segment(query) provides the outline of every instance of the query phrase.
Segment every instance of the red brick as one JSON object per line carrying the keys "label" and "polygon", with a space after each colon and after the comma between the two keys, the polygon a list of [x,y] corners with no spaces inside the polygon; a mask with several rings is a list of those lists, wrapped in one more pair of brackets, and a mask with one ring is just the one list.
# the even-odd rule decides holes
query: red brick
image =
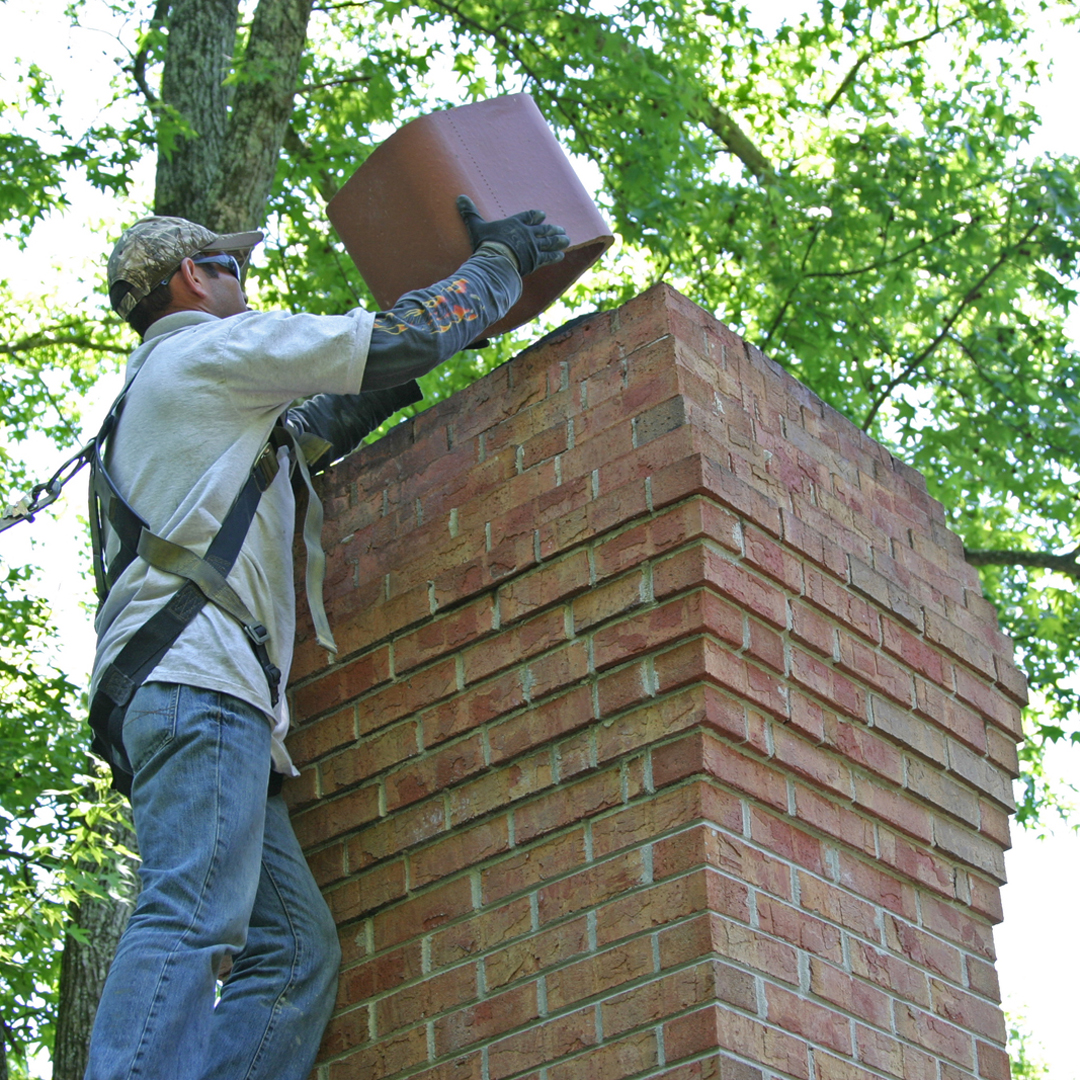
{"label": "red brick", "polygon": [[406,874],[404,860],[398,859],[374,867],[340,886],[326,893],[327,902],[336,921],[342,923],[358,918],[392,901],[402,898],[406,893]]}
{"label": "red brick", "polygon": [[1004,1044],[1007,1037],[1005,1021],[1000,1007],[940,980],[931,978],[932,1010],[935,1014],[957,1025],[1000,1044]]}
{"label": "red brick", "polygon": [[890,995],[841,970],[816,958],[810,958],[810,989],[813,994],[831,1003],[847,1013],[883,1028],[891,1027],[892,1012]]}
{"label": "red brick", "polygon": [[877,1070],[893,1075],[903,1080],[939,1080],[939,1060],[936,1055],[930,1055],[905,1042],[901,1042],[892,1035],[856,1024],[855,1028],[856,1050],[858,1060]]}
{"label": "red brick", "polygon": [[930,813],[911,798],[909,792],[887,788],[879,782],[856,776],[854,780],[855,804],[871,815],[891,825],[909,835],[928,844],[932,841],[933,834]]}
{"label": "red brick", "polygon": [[[882,621],[882,647],[887,653],[903,663],[917,674],[946,689],[951,690],[951,665],[946,663],[936,650],[905,627],[891,618],[885,617]],[[934,640],[928,632],[927,640]],[[928,613],[927,617],[928,623],[932,616]]]}
{"label": "red brick", "polygon": [[337,754],[322,761],[318,766],[321,793],[325,797],[354,786],[416,754],[419,749],[416,724],[410,720],[386,730],[377,732],[361,740],[358,746],[347,752]]}
{"label": "red brick", "polygon": [[477,973],[474,965],[466,964],[450,970],[429,976],[423,981],[380,999],[374,1005],[377,1036],[382,1037],[394,1031],[408,1027],[420,1021],[474,1000],[477,995]]}
{"label": "red brick", "polygon": [[914,963],[948,979],[958,982],[962,979],[963,959],[959,950],[948,942],[896,918],[886,916],[885,923],[886,943],[890,949]]}
{"label": "red brick", "polygon": [[836,632],[834,623],[801,600],[793,600],[790,605],[791,615],[791,635],[793,639],[826,659],[833,659],[836,652]]}
{"label": "red brick", "polygon": [[936,763],[944,764],[947,758],[945,737],[941,732],[927,723],[910,710],[875,696],[870,698],[873,727],[903,746]]}
{"label": "red brick", "polygon": [[583,1000],[604,995],[627,983],[635,982],[644,977],[655,973],[652,943],[646,936],[583,958],[549,973],[545,978],[548,1008],[555,1013]]}
{"label": "red brick", "polygon": [[[991,927],[982,920],[969,914],[965,910],[927,895],[922,902],[923,925],[929,931],[957,943],[966,949],[988,960],[994,959],[995,955]],[[959,977],[951,980],[959,982]]]}
{"label": "red brick", "polygon": [[320,720],[308,723],[291,731],[287,740],[287,747],[295,765],[300,768],[334,751],[353,743],[357,737],[355,706],[350,706]]}
{"label": "red brick", "polygon": [[646,700],[653,695],[652,682],[648,660],[634,663],[615,669],[596,680],[598,708],[598,718],[609,717],[628,707]]}
{"label": "red brick", "polygon": [[350,831],[376,817],[378,813],[378,793],[376,785],[369,785],[352,791],[335,799],[321,802],[293,818],[293,827],[302,848],[312,847]]}
{"label": "red brick", "polygon": [[474,827],[452,833],[408,855],[410,887],[414,889],[430,884],[459,871],[490,859],[508,850],[510,845],[507,815],[479,823]]}
{"label": "red brick", "polygon": [[916,678],[916,712],[945,730],[980,754],[985,752],[987,747],[987,736],[986,723],[978,713],[923,679]]}
{"label": "red brick", "polygon": [[781,676],[786,673],[786,653],[784,637],[754,619],[746,619],[746,653]]}
{"label": "red brick", "polygon": [[843,960],[842,937],[839,929],[817,918],[788,905],[761,895],[758,899],[759,926],[764,932],[791,943],[799,949],[824,958],[835,964],[840,964]]}
{"label": "red brick", "polygon": [[985,881],[978,876],[968,873],[967,878],[970,895],[970,905],[972,910],[983,916],[992,924],[1000,923],[1004,918],[999,887],[994,883]]}
{"label": "red brick", "polygon": [[648,589],[646,576],[644,570],[637,570],[605,583],[598,584],[574,599],[571,606],[575,633],[580,634],[594,626],[640,606],[646,601]]}
{"label": "red brick", "polygon": [[851,1040],[848,1019],[833,1010],[808,1000],[802,995],[796,994],[774,985],[766,985],[767,1019],[785,1031],[801,1037],[814,1044],[830,1048],[841,1054],[851,1054]]}
{"label": "red brick", "polygon": [[588,867],[576,873],[540,888],[537,893],[537,915],[541,925],[565,918],[585,908],[592,909],[645,883],[646,879],[645,864],[640,850],[631,850]]}
{"label": "red brick", "polygon": [[796,594],[802,592],[803,582],[802,561],[793,556],[771,538],[753,527],[745,527],[743,531],[744,558],[747,563],[791,592]]}
{"label": "red brick", "polygon": [[664,1023],[664,1043],[668,1061],[675,1062],[710,1050],[725,1049],[760,1063],[768,1069],[803,1080],[809,1079],[808,1048],[804,1042],[780,1030],[766,1026],[753,1018],[713,1005]]}
{"label": "red brick", "polygon": [[481,871],[481,884],[483,903],[487,905],[520,891],[534,888],[536,884],[580,866],[585,862],[585,834],[583,828],[579,827],[530,846],[496,862]]}
{"label": "red brick", "polygon": [[849,723],[827,710],[823,716],[823,742],[832,750],[846,760],[860,766],[891,785],[899,786],[903,782],[905,764],[902,752],[875,731],[860,723]]}
{"label": "red brick", "polygon": [[881,653],[842,630],[839,634],[839,667],[865,684],[881,692],[903,707],[910,707],[914,701],[914,682],[910,672]]}
{"label": "red brick", "polygon": [[724,834],[706,825],[697,825],[656,842],[652,848],[653,878],[658,881],[700,866],[708,866],[721,871],[736,880],[756,886],[775,896],[791,900],[791,870],[787,864],[749,846],[737,837]]}
{"label": "red brick", "polygon": [[444,885],[438,886],[377,913],[373,919],[374,938],[377,949],[388,948],[430,931],[446,922],[469,912],[473,908],[471,884],[467,878],[457,878]]}
{"label": "red brick", "polygon": [[486,597],[444,616],[434,618],[411,633],[393,640],[393,659],[395,673],[399,676],[410,669],[460,650],[466,645],[489,634],[493,628],[493,609],[490,599]]}
{"label": "red brick", "polygon": [[338,1000],[339,1008],[375,997],[421,977],[423,973],[422,949],[419,942],[415,942],[366,960],[351,968],[343,968],[339,983]]}
{"label": "red brick", "polygon": [[424,746],[429,749],[440,742],[511,712],[526,703],[519,671],[510,671],[493,679],[477,684],[451,700],[421,712],[418,717],[423,729]]}
{"label": "red brick", "polygon": [[594,729],[597,759],[602,763],[652,744],[659,743],[678,733],[700,725],[739,741],[746,737],[745,707],[740,702],[708,686],[687,688],[643,705]]}
{"label": "red brick", "polygon": [[446,795],[450,822],[454,827],[552,786],[553,774],[550,750],[542,749],[507,765],[492,769],[451,789]]}
{"label": "red brick", "polygon": [[484,768],[485,764],[482,740],[479,736],[472,736],[413,760],[386,776],[385,783],[387,811],[392,811],[425,798],[447,788]]}
{"label": "red brick", "polygon": [[793,647],[790,658],[790,678],[793,682],[854,719],[864,721],[867,716],[867,694],[863,688],[844,676],[830,664],[824,662],[817,657]]}
{"label": "red brick", "polygon": [[375,687],[390,678],[390,650],[386,645],[362,656],[328,669],[316,679],[294,691],[295,712],[298,718],[307,718],[335,707]]}
{"label": "red brick", "polygon": [[[495,949],[507,942],[530,932],[532,925],[531,906],[527,898],[519,898],[497,907],[479,911],[467,919],[450,925],[431,934],[429,948],[430,966],[433,971],[457,964],[466,959]],[[496,987],[491,978],[491,956],[485,958],[485,982],[489,991]]]}
{"label": "red brick", "polygon": [[458,1051],[496,1037],[509,1030],[539,1018],[535,984],[530,983],[484,999],[472,1005],[436,1019],[434,1023],[435,1052],[437,1056]]}
{"label": "red brick", "polygon": [[816,747],[784,725],[776,725],[773,730],[774,759],[793,772],[824,790],[842,798],[851,798],[853,780],[850,768],[843,758]]}
{"label": "red brick", "polygon": [[956,879],[956,866],[949,860],[944,858],[936,851],[917,843],[911,843],[903,837],[883,827],[879,829],[879,861],[883,866],[948,898],[955,897]]}
{"label": "red brick", "polygon": [[524,843],[569,824],[582,821],[622,802],[621,777],[618,771],[609,769],[557,789],[516,809],[514,815],[516,843]]}
{"label": "red brick", "polygon": [[491,749],[491,762],[496,764],[527,751],[532,750],[591,723],[593,719],[592,693],[588,687],[581,687],[523,712],[490,728],[488,738]]}
{"label": "red brick", "polygon": [[824,798],[816,792],[795,782],[792,786],[795,803],[795,816],[805,824],[857,850],[873,856],[876,852],[876,837],[873,823],[846,804]]}
{"label": "red brick", "polygon": [[334,1015],[324,1033],[320,1048],[320,1057],[327,1057],[353,1050],[367,1042],[369,1033],[369,1010],[364,1006]]}
{"label": "red brick", "polygon": [[852,973],[865,981],[869,981],[900,998],[928,1009],[930,1002],[929,981],[927,973],[890,952],[882,950],[867,942],[852,940],[850,951]]}
{"label": "red brick", "polygon": [[863,899],[810,874],[797,871],[799,905],[803,911],[817,915],[849,930],[870,941],[880,941],[880,931],[878,927],[878,909]]}
{"label": "red brick", "polygon": [[681,645],[657,655],[654,660],[658,691],[663,692],[696,681],[707,680],[754,704],[780,719],[785,719],[789,709],[784,685],[777,676],[733,653],[728,647],[708,636],[693,638]]}
{"label": "red brick", "polygon": [[964,1067],[971,1068],[974,1064],[970,1034],[930,1014],[904,1003],[898,1003],[896,1010],[896,1029],[899,1035],[935,1055],[939,1055]]}
{"label": "red brick", "polygon": [[483,1062],[481,1054],[474,1053],[466,1056],[457,1057],[420,1072],[412,1074],[409,1080],[483,1080]]}
{"label": "red brick", "polygon": [[548,1080],[580,1080],[584,1075],[593,1080],[620,1080],[625,1077],[639,1074],[655,1065],[659,1058],[655,1034],[651,1032],[640,1032],[585,1052],[547,1070]]}
{"label": "red brick", "polygon": [[804,596],[807,601],[833,618],[846,629],[855,631],[872,644],[880,643],[880,617],[875,609],[863,599],[853,595],[844,585],[808,567],[805,572]]}
{"label": "red brick", "polygon": [[347,866],[354,872],[382,859],[398,854],[445,831],[447,824],[442,800],[436,799],[402,809],[391,815],[357,830],[348,838],[346,846]]}
{"label": "red brick", "polygon": [[713,590],[730,602],[740,611],[754,614],[781,631],[787,628],[787,609],[785,596],[775,585],[747,569],[706,540],[657,563],[653,571],[654,592],[658,599],[689,589],[705,587]]}
{"label": "red brick", "polygon": [[416,671],[392,683],[361,700],[358,706],[359,729],[362,735],[410,715],[431,704],[454,693],[458,688],[456,660],[448,659]]}
{"label": "red brick", "polygon": [[697,871],[647,887],[603,905],[597,913],[597,942],[601,947],[637,934],[646,929],[664,925],[706,910],[747,922],[749,918],[749,891],[743,883],[732,881],[707,869]]}
{"label": "red brick", "polygon": [[665,969],[686,964],[712,953],[750,969],[762,972],[772,978],[794,985],[799,983],[799,964],[796,950],[790,946],[736,921],[706,912],[674,927],[659,930],[657,937],[661,967]]}
{"label": "red brick", "polygon": [[563,610],[558,608],[533,617],[502,632],[497,644],[485,643],[465,649],[462,654],[466,685],[471,684],[560,644],[566,640],[566,622]]}
{"label": "red brick", "polygon": [[[489,991],[499,990],[508,984],[530,977],[546,969],[553,968],[590,952],[588,919],[584,916],[553,926],[514,942],[484,958],[485,982]],[[528,905],[528,899],[514,902]]]}
{"label": "red brick", "polygon": [[427,1042],[425,1029],[421,1026],[364,1046],[360,1050],[330,1064],[329,1080],[350,1080],[357,1076],[390,1076],[425,1063],[427,1059]]}
{"label": "red brick", "polygon": [[986,1080],[1009,1080],[1012,1074],[1008,1055],[1002,1047],[988,1044],[980,1040],[976,1044],[978,1075]]}
{"label": "red brick", "polygon": [[[489,1072],[490,1080],[498,1080],[584,1050],[596,1044],[597,1036],[594,1009],[587,1008],[535,1024],[525,1030],[494,1043],[488,1050]],[[524,1010],[519,1010],[518,1024],[525,1020]],[[435,1043],[438,1049],[438,1030]]]}
{"label": "red brick", "polygon": [[518,576],[500,587],[497,594],[501,626],[507,626],[519,619],[590,588],[590,571],[588,555],[585,551],[577,551]]}
{"label": "red brick", "polygon": [[959,697],[977,710],[1007,734],[1014,735],[1019,739],[1022,735],[1021,707],[1013,701],[1007,699],[994,688],[961,667],[957,667],[955,676],[956,690]]}
{"label": "red brick", "polygon": [[742,831],[742,804],[740,799],[706,781],[692,781],[654,794],[595,819],[591,827],[594,859],[629,846],[640,844],[672,829],[700,819],[731,831]]}
{"label": "red brick", "polygon": [[724,785],[749,794],[772,806],[782,809],[787,807],[787,792],[785,780],[766,764],[746,755],[705,733],[693,733],[653,750],[652,759],[654,782],[658,788],[699,773],[711,776]]}
{"label": "red brick", "polygon": [[735,637],[741,647],[742,637],[742,614],[704,590],[698,590],[632,616],[620,622],[597,630],[593,637],[594,662],[597,670],[628,660],[694,634],[711,631],[721,637]]}

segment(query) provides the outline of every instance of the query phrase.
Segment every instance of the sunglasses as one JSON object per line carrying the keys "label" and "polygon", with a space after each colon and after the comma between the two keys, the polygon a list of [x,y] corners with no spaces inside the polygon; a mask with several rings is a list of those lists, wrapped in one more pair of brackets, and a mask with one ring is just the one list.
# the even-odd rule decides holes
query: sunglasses
{"label": "sunglasses", "polygon": [[[239,281],[241,280],[241,269],[237,260],[234,256],[223,253],[193,256],[192,261],[197,265],[209,264],[221,267],[228,273]],[[154,288],[159,288],[169,282],[177,270],[173,270],[166,279],[164,277]]]}
{"label": "sunglasses", "polygon": [[235,257],[228,254],[222,253],[218,254],[202,255],[192,258],[195,265],[213,265],[221,267],[239,281],[241,277],[240,265]]}

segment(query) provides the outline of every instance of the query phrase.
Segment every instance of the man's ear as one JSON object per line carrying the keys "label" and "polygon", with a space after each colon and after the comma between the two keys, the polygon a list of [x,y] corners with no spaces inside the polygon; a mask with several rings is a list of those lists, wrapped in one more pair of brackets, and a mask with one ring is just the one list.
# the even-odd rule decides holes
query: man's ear
{"label": "man's ear", "polygon": [[209,294],[204,282],[193,260],[189,257],[182,261],[172,280],[172,287],[174,300],[201,300],[206,298]]}

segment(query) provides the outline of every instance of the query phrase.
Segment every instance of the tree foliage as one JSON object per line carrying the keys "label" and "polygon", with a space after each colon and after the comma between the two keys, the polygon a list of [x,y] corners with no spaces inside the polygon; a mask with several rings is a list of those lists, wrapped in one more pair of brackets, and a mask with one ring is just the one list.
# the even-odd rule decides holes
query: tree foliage
{"label": "tree foliage", "polygon": [[[1077,353],[1066,332],[1080,242],[1077,159],[1035,157],[1026,147],[1040,120],[1026,102],[1028,88],[1045,74],[1030,49],[1026,9],[1050,10],[1065,33],[1075,27],[1075,4],[1042,0],[808,0],[805,13],[765,29],[766,6],[729,0],[324,0],[107,0],[121,21],[113,97],[86,132],[69,132],[59,91],[29,55],[4,89],[5,112],[0,134],[0,226],[24,242],[42,216],[60,212],[75,174],[124,201],[144,160],[155,162],[153,211],[191,217],[221,231],[266,226],[270,235],[252,276],[259,304],[330,313],[372,301],[326,221],[321,207],[391,129],[422,111],[526,89],[597,184],[598,198],[621,240],[617,250],[566,298],[559,315],[621,302],[664,277],[762,348],[853,421],[927,476],[1015,641],[1034,690],[1020,817],[1029,821],[1054,799],[1041,778],[1041,751],[1047,741],[1080,740],[1076,694],[1080,528],[1074,514],[1080,442]],[[130,339],[92,296],[77,310],[6,315],[0,412],[10,434],[0,456],[7,488],[23,481],[14,447],[22,434],[39,428],[65,444],[66,395],[92,380],[95,358],[118,353]],[[426,378],[428,401],[436,400],[512,354],[519,341],[505,339]],[[44,700],[70,705],[72,689],[43,679]],[[89,18],[99,0],[73,0],[70,19]],[[11,607],[0,616],[4,630],[20,613]],[[131,205],[130,221],[151,207]]]}

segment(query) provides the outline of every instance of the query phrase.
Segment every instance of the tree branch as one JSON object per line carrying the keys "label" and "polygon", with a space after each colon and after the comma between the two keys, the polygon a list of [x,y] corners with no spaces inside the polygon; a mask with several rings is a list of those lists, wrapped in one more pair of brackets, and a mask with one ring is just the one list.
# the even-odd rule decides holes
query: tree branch
{"label": "tree branch", "polygon": [[763,186],[775,182],[777,175],[771,163],[727,111],[721,108],[712,101],[708,101],[704,112],[696,118],[719,138],[731,153],[739,159]]}
{"label": "tree branch", "polygon": [[964,552],[966,561],[973,566],[995,565],[1036,567],[1060,573],[1076,581],[1080,581],[1080,548],[1061,554],[1055,554],[1022,550],[995,549],[979,550],[972,550],[965,547]]}
{"label": "tree branch", "polygon": [[83,334],[73,334],[66,336],[55,336],[47,331],[30,335],[13,342],[0,342],[0,355],[13,356],[33,349],[57,346],[69,346],[91,352],[126,356],[131,350],[121,346],[98,342]]}
{"label": "tree branch", "polygon": [[824,115],[829,112],[854,82],[863,65],[876,57],[906,48],[912,48],[929,40],[940,34],[944,33],[966,19],[970,13],[964,13],[943,26],[939,25],[929,32],[919,37],[868,50],[858,57],[853,67],[848,71],[836,92],[822,108]]}
{"label": "tree branch", "polygon": [[321,89],[370,82],[371,76],[354,75],[349,77],[343,77],[312,84],[301,84],[295,93],[302,96]]}
{"label": "tree branch", "polygon": [[953,326],[968,307],[981,295],[982,289],[1013,253],[1033,236],[1041,223],[1033,223],[1018,242],[1005,247],[994,262],[963,296],[950,316],[946,319],[939,332],[918,355],[913,358],[897,375],[886,384],[871,408],[861,427],[864,432],[868,431],[877,413],[898,386],[907,380],[909,376],[923,364],[949,335]]}
{"label": "tree branch", "polygon": [[138,88],[145,98],[151,109],[158,104],[159,98],[150,88],[146,79],[146,68],[149,57],[151,33],[165,26],[172,0],[158,0],[149,23],[149,32],[142,47],[136,55],[129,70]]}

